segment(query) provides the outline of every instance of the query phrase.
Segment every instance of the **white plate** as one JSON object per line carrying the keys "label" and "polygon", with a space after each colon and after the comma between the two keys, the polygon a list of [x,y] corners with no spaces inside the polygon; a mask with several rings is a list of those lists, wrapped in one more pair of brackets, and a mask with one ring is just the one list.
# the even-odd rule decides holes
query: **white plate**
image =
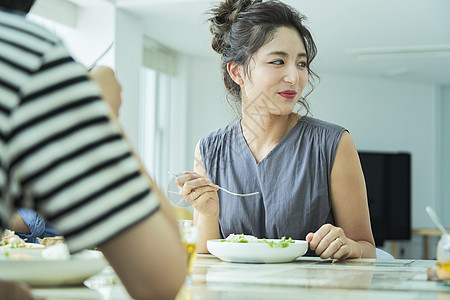
{"label": "white plate", "polygon": [[[241,243],[223,242],[219,239],[207,240],[207,248],[210,253],[222,260],[230,262],[255,263],[275,263],[290,262],[305,254],[308,248],[308,242],[301,240],[296,240],[286,248],[282,248],[270,247],[270,245],[266,243]],[[274,241],[279,242],[279,239],[268,239],[268,241]]]}
{"label": "white plate", "polygon": [[4,257],[0,258],[0,279],[6,279],[23,281],[33,286],[46,286],[69,285],[81,284],[85,280],[101,271],[108,264],[100,251],[87,251],[72,256],[67,260],[44,260],[34,257],[31,259],[15,260]]}

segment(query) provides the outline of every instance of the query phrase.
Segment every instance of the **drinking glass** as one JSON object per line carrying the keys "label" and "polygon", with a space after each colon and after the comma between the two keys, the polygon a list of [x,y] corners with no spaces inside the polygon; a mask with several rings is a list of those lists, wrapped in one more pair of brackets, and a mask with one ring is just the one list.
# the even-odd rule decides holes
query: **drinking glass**
{"label": "drinking glass", "polygon": [[171,203],[173,205],[177,207],[184,208],[188,208],[191,206],[190,205],[186,203],[184,199],[179,195],[181,188],[176,184],[176,180],[177,176],[183,175],[181,174],[183,173],[177,174],[170,172],[171,178],[168,184],[167,191],[167,196]]}
{"label": "drinking glass", "polygon": [[438,243],[437,250],[437,277],[442,280],[450,282],[450,234],[447,233],[442,235]]}
{"label": "drinking glass", "polygon": [[192,269],[197,253],[197,245],[199,237],[199,231],[198,227],[194,226],[192,220],[178,220],[178,224],[181,236],[182,242],[186,252],[186,261],[187,267],[186,284],[192,284]]}

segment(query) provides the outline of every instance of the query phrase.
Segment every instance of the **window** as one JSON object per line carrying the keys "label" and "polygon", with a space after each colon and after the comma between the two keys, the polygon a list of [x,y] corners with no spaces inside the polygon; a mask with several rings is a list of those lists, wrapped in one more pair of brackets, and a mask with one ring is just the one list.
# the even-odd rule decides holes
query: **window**
{"label": "window", "polygon": [[141,72],[141,81],[140,118],[141,122],[140,127],[140,155],[147,171],[163,189],[167,186],[169,179],[168,171],[170,170],[169,161],[171,141],[171,130],[170,126],[171,122],[171,89],[175,80],[176,56],[174,52],[145,36],[144,40],[143,65]]}
{"label": "window", "polygon": [[167,185],[167,172],[169,169],[169,156],[170,116],[170,100],[171,76],[143,66],[141,73],[142,82],[141,80],[142,91],[140,117],[142,123],[140,140],[142,141],[140,151],[144,166],[159,185],[163,187]]}

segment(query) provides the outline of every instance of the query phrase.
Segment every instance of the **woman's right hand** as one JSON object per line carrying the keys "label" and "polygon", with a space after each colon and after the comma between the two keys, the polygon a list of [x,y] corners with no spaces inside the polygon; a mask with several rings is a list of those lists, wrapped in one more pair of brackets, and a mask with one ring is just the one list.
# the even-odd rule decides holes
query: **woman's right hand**
{"label": "woman's right hand", "polygon": [[219,200],[217,192],[219,188],[209,185],[213,183],[206,177],[204,177],[194,172],[184,172],[183,175],[178,176],[176,180],[177,185],[181,188],[180,195],[182,198],[198,212],[203,215],[208,217],[217,216],[218,218],[219,212]]}

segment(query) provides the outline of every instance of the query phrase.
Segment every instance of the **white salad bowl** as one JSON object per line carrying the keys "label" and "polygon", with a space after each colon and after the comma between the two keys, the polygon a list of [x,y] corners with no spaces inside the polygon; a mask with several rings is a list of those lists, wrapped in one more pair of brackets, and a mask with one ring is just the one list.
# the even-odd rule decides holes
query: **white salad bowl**
{"label": "white salad bowl", "polygon": [[[247,263],[279,263],[290,262],[303,255],[308,251],[308,243],[303,240],[293,240],[293,243],[290,243],[288,247],[282,248],[276,247],[272,247],[267,243],[244,243],[224,242],[220,239],[207,240],[207,248],[209,252],[224,261],[230,262]],[[267,239],[267,241],[271,241],[278,242],[282,240],[278,239]]]}

